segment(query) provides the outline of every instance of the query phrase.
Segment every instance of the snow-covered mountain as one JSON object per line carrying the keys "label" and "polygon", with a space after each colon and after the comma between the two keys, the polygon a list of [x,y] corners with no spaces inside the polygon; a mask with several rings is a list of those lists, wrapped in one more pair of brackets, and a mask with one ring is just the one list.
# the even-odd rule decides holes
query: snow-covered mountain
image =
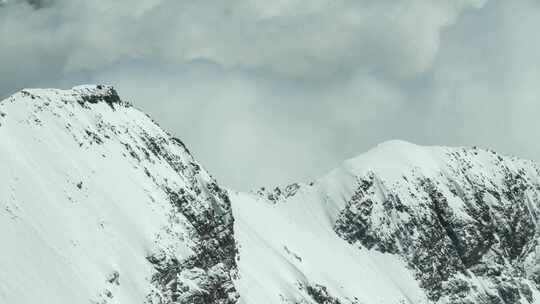
{"label": "snow-covered mountain", "polygon": [[540,167],[535,163],[476,148],[423,147],[400,141],[387,142],[351,160],[314,182],[242,193],[224,189],[192,156],[180,140],[173,138],[148,117],[126,102],[110,86],[82,86],[67,90],[40,89],[24,90],[0,102],[0,299],[0,303],[97,303],[101,304],[238,303],[250,304],[307,303],[315,304],[490,303],[540,303],[540,250],[537,224],[540,211]]}
{"label": "snow-covered mountain", "polygon": [[[232,198],[240,249],[240,274],[251,276],[237,284],[241,295],[264,293],[267,285],[259,285],[257,277],[263,272],[266,279],[278,286],[282,297],[291,303],[363,303],[540,303],[538,288],[540,281],[540,248],[537,243],[537,217],[540,210],[540,168],[533,162],[501,156],[494,152],[475,148],[422,147],[405,142],[394,141],[385,143],[354,159],[310,185],[293,185],[280,189],[258,192],[259,200],[253,195],[237,194]],[[275,248],[272,263],[257,267],[259,260],[269,255],[265,248]]]}
{"label": "snow-covered mountain", "polygon": [[233,220],[228,195],[192,157],[182,143],[159,128],[151,119],[121,100],[110,86],[85,86],[66,91],[56,90],[24,90],[0,103],[0,233],[2,244],[0,259],[0,303],[176,303],[234,303],[238,295],[232,282],[236,269],[236,250],[233,232]]}

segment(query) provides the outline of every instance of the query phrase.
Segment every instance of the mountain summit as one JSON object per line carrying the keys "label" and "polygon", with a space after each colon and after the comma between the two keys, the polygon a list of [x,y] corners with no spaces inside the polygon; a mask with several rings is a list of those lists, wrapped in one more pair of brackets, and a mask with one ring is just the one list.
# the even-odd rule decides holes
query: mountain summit
{"label": "mountain summit", "polygon": [[493,151],[475,148],[424,147],[401,141],[386,142],[351,160],[311,184],[297,184],[256,193],[241,193],[223,188],[193,157],[181,141],[164,131],[147,116],[122,100],[111,86],[78,86],[70,90],[38,89],[24,90],[0,102],[0,237],[3,241],[0,256],[0,303],[89,303],[110,304],[233,303],[388,304],[417,303],[508,304],[540,303],[540,251],[537,225],[540,208],[540,168],[535,162],[500,155]]}
{"label": "mountain summit", "polygon": [[23,90],[0,103],[0,156],[2,167],[0,171],[1,233],[5,245],[0,256],[0,279],[2,303],[120,303],[234,303],[238,297],[231,279],[236,272],[236,250],[233,229],[233,219],[227,192],[196,162],[182,143],[162,130],[144,114],[120,100],[113,88],[105,86],[84,86],[66,90]]}

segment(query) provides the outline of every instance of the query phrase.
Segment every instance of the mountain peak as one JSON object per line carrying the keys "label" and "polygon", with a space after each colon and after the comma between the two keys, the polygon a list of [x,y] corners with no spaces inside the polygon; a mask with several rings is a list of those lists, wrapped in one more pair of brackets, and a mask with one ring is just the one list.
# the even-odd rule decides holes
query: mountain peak
{"label": "mountain peak", "polygon": [[121,103],[121,100],[117,92],[113,86],[107,85],[101,85],[85,85],[73,87],[71,90],[73,93],[78,94],[85,101],[91,103],[95,103],[103,101],[111,105]]}
{"label": "mountain peak", "polygon": [[24,89],[5,99],[13,102],[19,99],[45,100],[50,101],[76,102],[82,105],[87,103],[96,104],[103,101],[113,108],[115,104],[121,104],[122,102],[117,92],[113,86],[98,84],[96,85],[84,85],[76,86],[70,89],[63,90],[59,89],[38,88]]}
{"label": "mountain peak", "polygon": [[410,148],[418,147],[418,145],[404,140],[398,139],[391,139],[377,144],[376,148],[387,149],[392,149],[390,148],[399,149],[412,149]]}
{"label": "mountain peak", "polygon": [[344,162],[343,169],[353,174],[357,174],[369,169],[380,173],[387,176],[395,175],[399,175],[403,172],[409,170],[413,167],[421,168],[427,171],[438,171],[439,164],[433,154],[433,150],[440,150],[442,147],[424,146],[417,145],[406,141],[398,140],[391,140],[379,144],[366,152],[359,155]]}
{"label": "mountain peak", "polygon": [[268,191],[262,189],[258,196],[226,190],[195,160],[182,143],[163,130],[145,114],[121,101],[113,86],[85,85],[66,90],[44,89],[23,90],[0,103],[0,238],[3,246],[0,261],[0,303],[35,303],[43,299],[48,303],[142,303],[155,304],[220,303],[314,304],[405,303],[431,304],[540,303],[540,241],[538,232],[540,213],[540,167],[531,162],[503,156],[485,149],[423,146],[396,140],[385,142],[358,156],[309,185],[294,184]]}
{"label": "mountain peak", "polygon": [[[143,113],[121,101],[112,86],[86,85],[67,90],[45,89],[25,89],[0,103],[0,239],[15,245],[4,248],[0,258],[0,286],[0,303],[31,303],[42,297],[52,303],[113,303],[110,299],[114,297],[114,303],[178,303],[177,298],[182,297],[182,303],[231,303],[238,297],[231,278],[236,271],[236,253],[233,230],[233,220],[228,195],[188,152],[180,141],[173,138]],[[31,281],[36,290],[22,295],[18,282]],[[40,252],[23,258],[24,252]],[[39,268],[40,278],[31,275]],[[6,281],[5,273],[11,274]]]}

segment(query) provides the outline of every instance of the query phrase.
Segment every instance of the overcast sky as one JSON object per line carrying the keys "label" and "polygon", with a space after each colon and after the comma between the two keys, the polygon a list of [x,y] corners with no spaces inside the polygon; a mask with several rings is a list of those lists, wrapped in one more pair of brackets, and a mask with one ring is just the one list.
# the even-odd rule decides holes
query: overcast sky
{"label": "overcast sky", "polygon": [[122,96],[153,116],[162,126],[184,141],[206,168],[224,184],[240,189],[315,179],[342,162],[383,141],[397,139],[432,145],[476,145],[540,161],[540,0],[491,1],[469,0],[250,0],[215,1],[159,0],[55,0],[37,1],[0,0],[0,96],[5,97],[24,87],[69,87],[83,83],[109,83],[114,85]]}

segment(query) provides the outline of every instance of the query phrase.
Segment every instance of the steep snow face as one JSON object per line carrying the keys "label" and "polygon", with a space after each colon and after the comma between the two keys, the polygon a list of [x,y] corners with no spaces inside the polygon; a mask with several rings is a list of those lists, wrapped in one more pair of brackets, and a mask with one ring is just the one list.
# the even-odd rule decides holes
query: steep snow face
{"label": "steep snow face", "polygon": [[126,303],[167,304],[177,303],[264,304],[302,303],[311,304],[371,304],[436,303],[489,304],[540,303],[540,246],[537,226],[540,209],[540,168],[533,162],[501,156],[494,152],[475,148],[424,147],[398,141],[384,143],[310,184],[296,184],[250,194],[226,191],[196,162],[182,143],[162,130],[149,118],[124,102],[110,86],[81,86],[66,91],[46,89],[24,90],[0,103],[0,303]]}
{"label": "steep snow face", "polygon": [[235,303],[238,296],[232,283],[236,270],[233,219],[227,194],[193,158],[181,142],[163,131],[149,118],[120,99],[112,87],[104,86],[83,86],[67,90],[36,89],[22,91],[0,102],[0,238],[2,242],[0,253],[0,303]]}
{"label": "steep snow face", "polygon": [[314,201],[310,194],[302,191],[297,193],[298,201],[287,201],[275,205],[249,194],[238,193],[231,196],[239,251],[239,276],[237,287],[241,295],[239,303],[348,303],[428,303],[427,298],[404,261],[395,255],[375,251],[361,250],[338,237],[328,216],[328,210],[322,201]]}
{"label": "steep snow face", "polygon": [[346,161],[343,165],[311,185],[294,185],[269,191],[259,191],[257,195],[238,194],[232,197],[239,246],[240,294],[247,303],[530,303],[540,303],[540,276],[537,219],[540,208],[540,168],[533,162],[501,156],[491,151],[471,148],[423,147],[400,141],[392,141],[380,145],[359,157]]}

